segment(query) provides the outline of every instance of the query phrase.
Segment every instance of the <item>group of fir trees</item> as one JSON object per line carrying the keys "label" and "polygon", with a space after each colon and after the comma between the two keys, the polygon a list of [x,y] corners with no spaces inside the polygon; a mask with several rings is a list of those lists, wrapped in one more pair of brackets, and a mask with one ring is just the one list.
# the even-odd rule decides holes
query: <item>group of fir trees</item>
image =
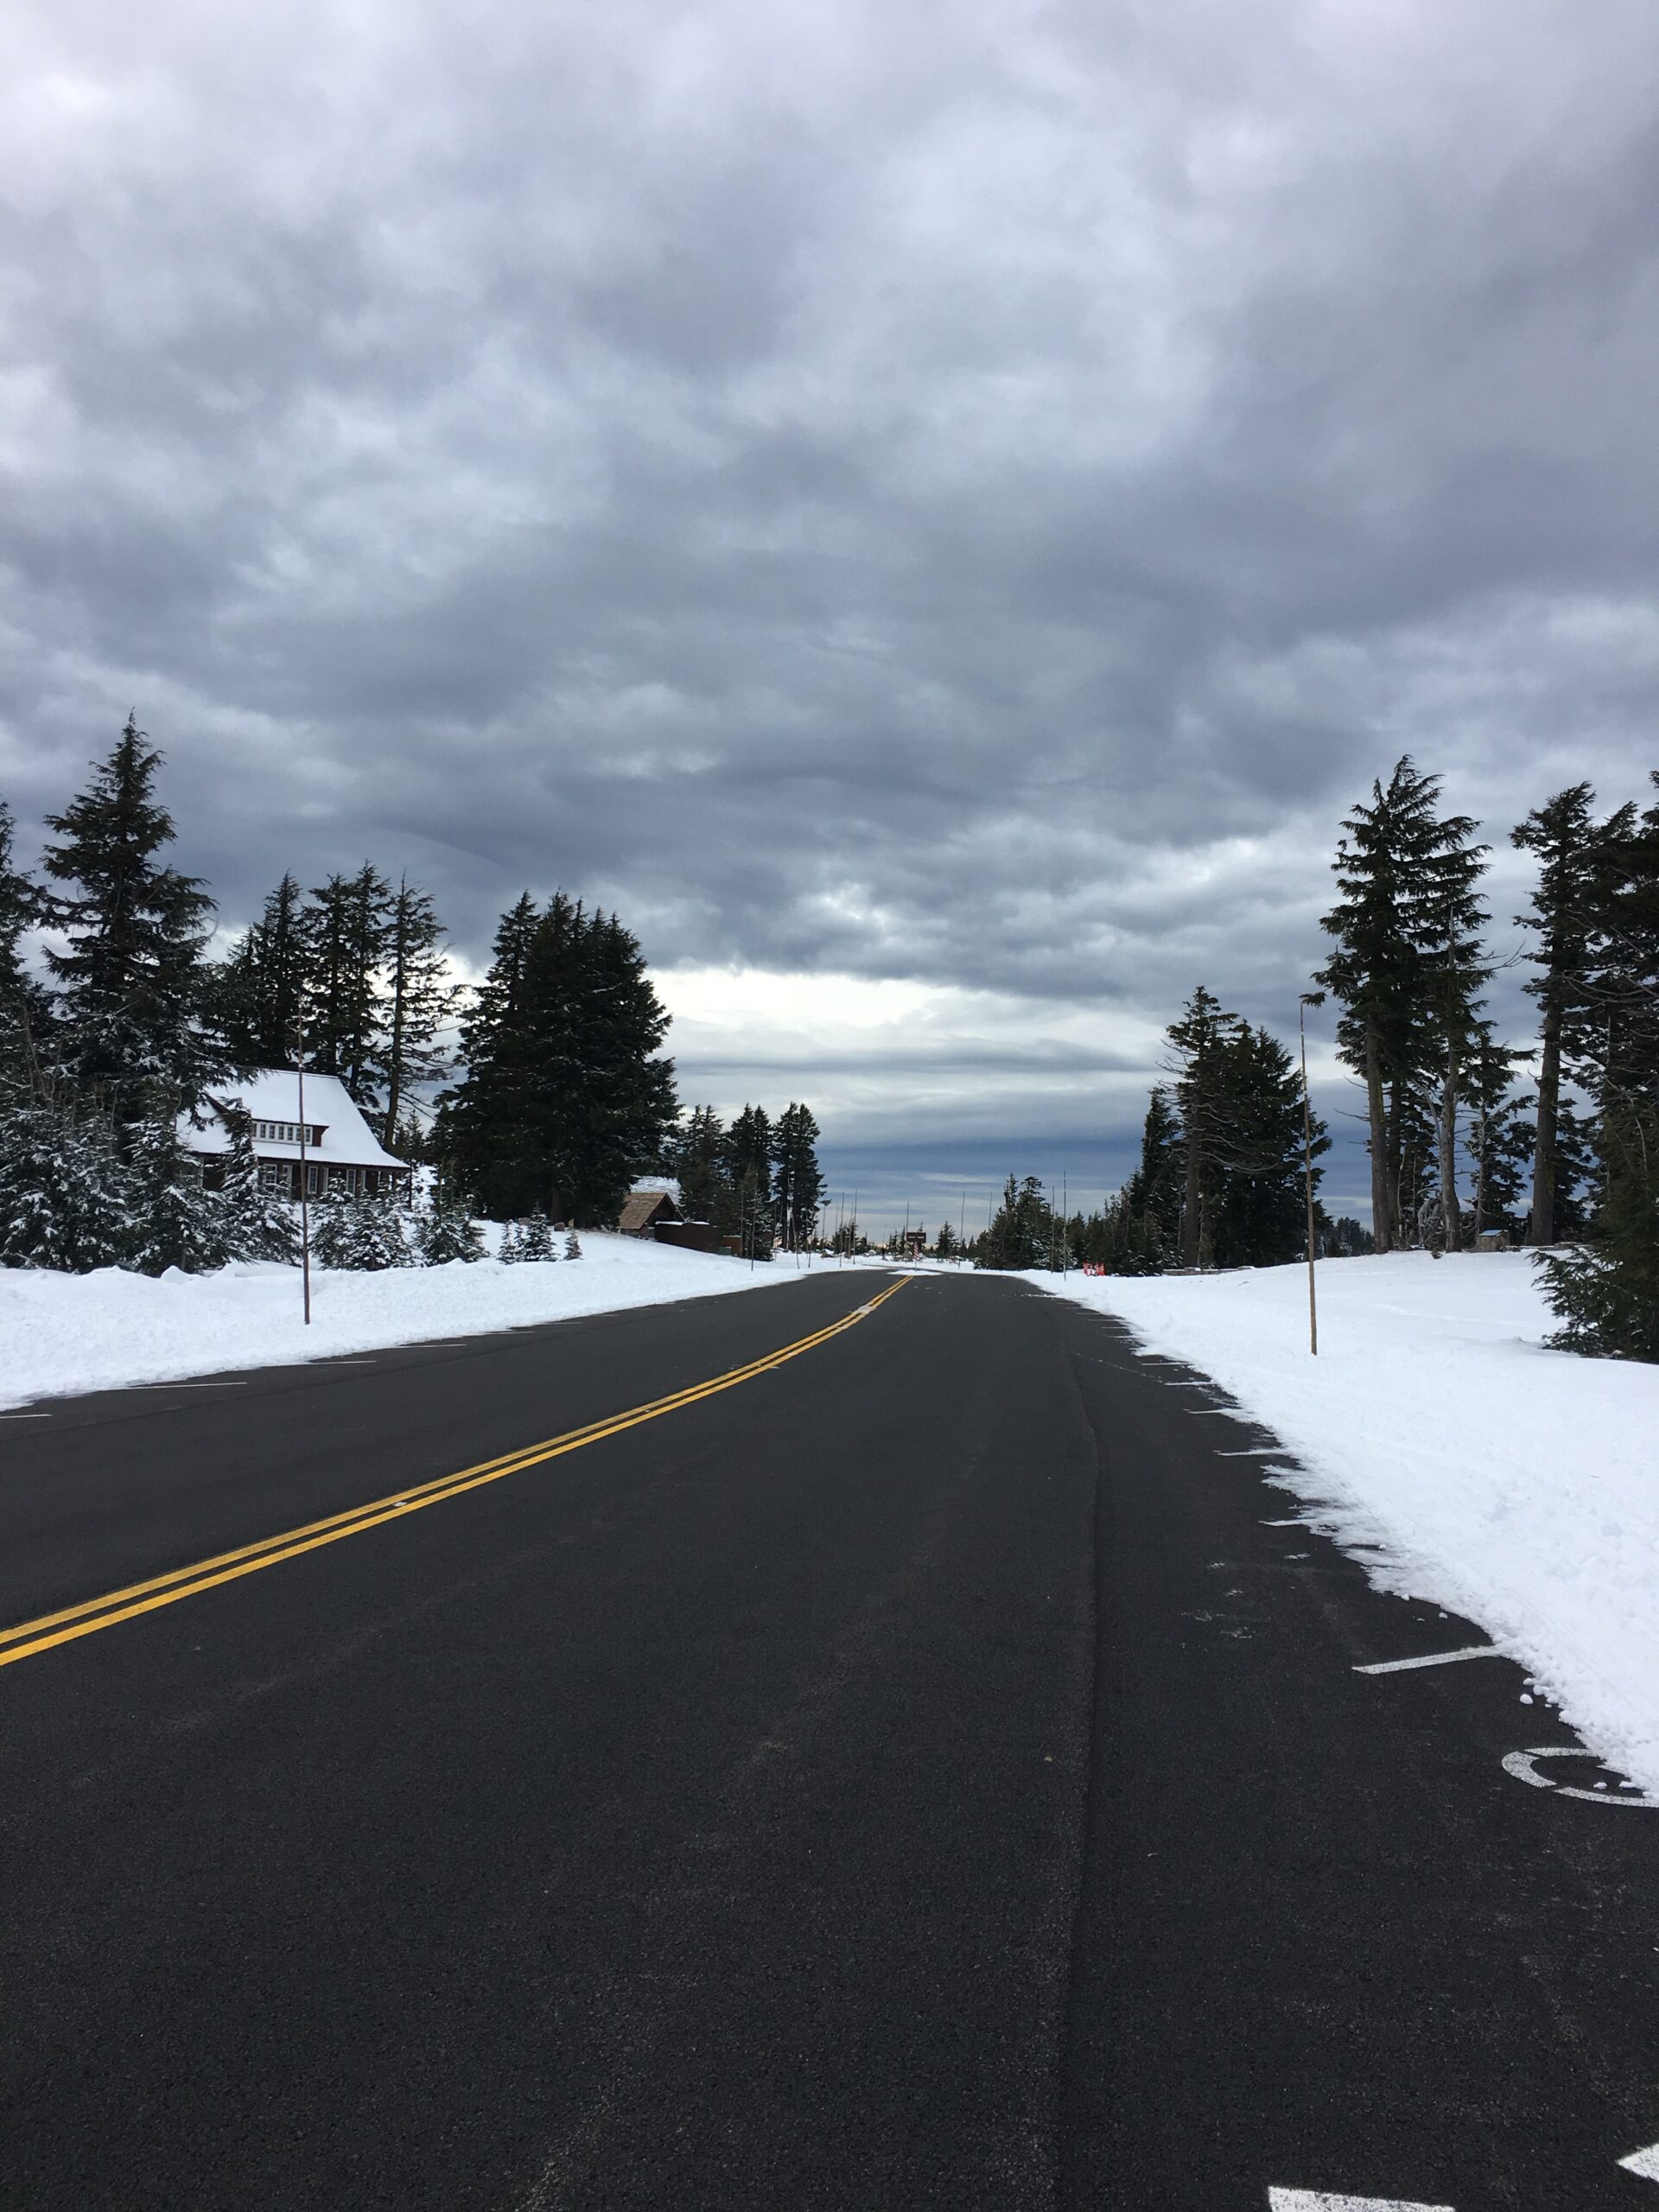
{"label": "group of fir trees", "polygon": [[[444,1036],[457,1007],[431,899],[404,878],[394,886],[370,864],[308,893],[288,874],[223,962],[207,957],[215,912],[207,886],[169,864],[174,824],[156,791],[162,756],[130,717],[113,750],[62,813],[50,817],[41,882],[17,866],[10,810],[0,801],[0,1264],[85,1270],[105,1265],[203,1269],[235,1257],[287,1257],[295,1241],[287,1207],[261,1191],[250,1128],[234,1103],[238,1084],[256,1068],[291,1066],[302,1042],[308,1069],[339,1077],[394,1152],[421,1157],[413,1099],[449,1065]],[[654,1051],[666,1026],[633,939],[613,917],[587,913],[560,896],[541,914],[526,898],[503,926],[510,943],[464,1032],[475,1064],[449,1101],[446,1129],[453,1154],[434,1204],[417,1223],[394,1222],[374,1199],[322,1205],[314,1221],[323,1263],[369,1267],[477,1257],[480,1243],[464,1199],[476,1189],[511,1217],[541,1206],[585,1220],[611,1218],[635,1171],[652,1165],[675,1113],[671,1068]],[[208,1191],[178,1130],[213,1115],[229,1134],[222,1188]],[[32,973],[23,957],[30,932],[44,932],[44,975]]]}
{"label": "group of fir trees", "polygon": [[766,1257],[776,1241],[790,1250],[804,1249],[816,1238],[825,1188],[816,1151],[821,1131],[808,1105],[791,1101],[774,1122],[763,1108],[746,1104],[728,1127],[711,1106],[694,1106],[671,1132],[664,1147],[663,1166],[679,1182],[682,1210],[688,1219],[708,1222],[722,1238],[738,1238],[746,1252]]}
{"label": "group of fir trees", "polygon": [[[1532,900],[1521,916],[1540,1024],[1535,1052],[1499,1043],[1484,1004],[1494,963],[1483,938],[1489,917],[1479,890],[1488,854],[1469,817],[1439,812],[1440,780],[1404,759],[1346,818],[1336,861],[1339,900],[1323,921],[1333,949],[1318,980],[1338,1001],[1338,1052],[1364,1085],[1376,1246],[1381,1252],[1422,1243],[1455,1252],[1490,1226],[1513,1226],[1536,1249],[1585,1240],[1545,1262],[1548,1293],[1563,1319],[1562,1344],[1643,1359],[1659,1357],[1659,807],[1626,804],[1599,817],[1593,788],[1581,782],[1554,796],[1513,830],[1510,841],[1539,863]],[[1536,1062],[1533,1090],[1519,1092],[1516,1069],[1523,1058]]]}
{"label": "group of fir trees", "polygon": [[612,1225],[636,1177],[656,1166],[677,1113],[671,1063],[658,1052],[669,1020],[650,981],[638,941],[618,918],[557,893],[542,907],[527,892],[502,918],[495,937],[493,963],[460,1028],[466,1075],[442,1099],[433,1142],[448,1171],[492,1218],[518,1219],[535,1216],[588,1226]]}
{"label": "group of fir trees", "polygon": [[1287,1050],[1267,1031],[1228,1011],[1201,985],[1167,1031],[1171,1081],[1153,1091],[1144,1127],[1141,1162],[1094,1234],[1103,1250],[1084,1255],[1115,1272],[1154,1272],[1165,1264],[1198,1268],[1274,1265],[1298,1257],[1307,1249],[1307,1173],[1330,1144],[1323,1122],[1306,1111],[1301,1077]]}
{"label": "group of fir trees", "polygon": [[443,951],[444,932],[429,895],[402,876],[395,887],[366,861],[352,876],[336,874],[308,893],[291,873],[285,874],[214,976],[214,1017],[238,1065],[290,1066],[302,1048],[308,1069],[339,1077],[394,1152],[404,1157],[423,1157],[424,1138],[412,1107],[416,1095],[446,1072],[451,1062],[446,1043],[461,994],[448,978]]}

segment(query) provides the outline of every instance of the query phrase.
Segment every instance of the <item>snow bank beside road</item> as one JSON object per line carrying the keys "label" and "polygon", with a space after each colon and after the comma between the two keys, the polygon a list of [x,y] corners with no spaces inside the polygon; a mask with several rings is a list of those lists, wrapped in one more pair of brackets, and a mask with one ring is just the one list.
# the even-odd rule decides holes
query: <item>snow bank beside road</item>
{"label": "snow bank beside road", "polygon": [[1659,1791],[1659,1367],[1590,1361],[1541,1347],[1553,1325],[1524,1255],[1407,1255],[1325,1262],[1319,1268],[1320,1356],[1308,1356],[1306,1266],[1203,1277],[1071,1278],[1066,1294],[1125,1320],[1148,1350],[1192,1361],[1268,1427],[1304,1465],[1293,1485],[1313,1524],[1361,1554],[1380,1583],[1467,1613],[1512,1649],[1595,1749],[1653,1791]]}
{"label": "snow bank beside road", "polygon": [[796,1279],[791,1262],[753,1267],[725,1255],[700,1254],[622,1236],[583,1231],[580,1260],[505,1265],[493,1260],[367,1274],[313,1270],[313,1325],[302,1325],[299,1270],[276,1264],[243,1264],[198,1277],[173,1272],[157,1280],[111,1268],[80,1277],[44,1270],[0,1270],[0,1404],[15,1407],[35,1398],[305,1359],[707,1295],[736,1293]]}

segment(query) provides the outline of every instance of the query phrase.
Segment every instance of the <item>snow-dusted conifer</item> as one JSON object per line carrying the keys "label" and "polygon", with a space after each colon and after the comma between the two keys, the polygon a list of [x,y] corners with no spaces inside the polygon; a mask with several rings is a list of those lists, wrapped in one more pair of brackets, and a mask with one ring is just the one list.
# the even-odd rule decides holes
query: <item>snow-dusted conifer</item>
{"label": "snow-dusted conifer", "polygon": [[509,1220],[503,1224],[498,1245],[496,1256],[503,1263],[516,1263],[522,1256],[521,1247],[520,1226],[516,1220]]}
{"label": "snow-dusted conifer", "polygon": [[416,1249],[423,1266],[437,1266],[457,1261],[473,1262],[485,1256],[483,1230],[472,1217],[465,1202],[441,1184],[433,1194],[428,1211],[418,1218],[416,1231]]}
{"label": "snow-dusted conifer", "polygon": [[226,1101],[218,1109],[231,1139],[220,1198],[231,1253],[235,1258],[296,1262],[300,1255],[297,1225],[289,1205],[261,1186],[259,1164],[253,1148],[251,1116],[238,1103]]}
{"label": "snow-dusted conifer", "polygon": [[567,1260],[575,1260],[582,1257],[582,1249],[575,1232],[574,1228],[567,1232],[563,1256]]}
{"label": "snow-dusted conifer", "polygon": [[378,1272],[413,1264],[397,1210],[385,1201],[363,1192],[321,1206],[312,1237],[312,1249],[323,1267],[350,1271]]}
{"label": "snow-dusted conifer", "polygon": [[174,1114],[166,1105],[139,1126],[132,1154],[133,1224],[124,1263],[141,1273],[157,1276],[175,1267],[187,1273],[210,1273],[235,1256],[228,1212],[221,1196],[201,1187],[199,1167],[180,1147]]}
{"label": "snow-dusted conifer", "polygon": [[51,1099],[12,1105],[0,1118],[0,1265],[85,1273],[120,1262],[130,1248],[134,1227],[132,1173],[117,1154],[109,1125],[98,1116],[76,1115]]}
{"label": "snow-dusted conifer", "polygon": [[517,1257],[524,1262],[553,1262],[557,1256],[554,1248],[552,1227],[545,1213],[538,1210],[523,1224]]}

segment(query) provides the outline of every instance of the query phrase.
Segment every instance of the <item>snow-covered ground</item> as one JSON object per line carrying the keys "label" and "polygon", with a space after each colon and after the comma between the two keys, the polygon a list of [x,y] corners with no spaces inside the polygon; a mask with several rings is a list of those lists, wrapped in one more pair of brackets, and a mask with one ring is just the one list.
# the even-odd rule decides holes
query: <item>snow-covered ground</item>
{"label": "snow-covered ground", "polygon": [[313,1270],[313,1324],[303,1325],[298,1269],[269,1262],[233,1266],[207,1276],[170,1273],[156,1280],[111,1268],[81,1276],[41,1270],[0,1270],[0,1404],[15,1407],[38,1397],[315,1357],[707,1295],[738,1293],[794,1281],[798,1271],[792,1260],[755,1267],[726,1255],[696,1253],[616,1235],[582,1231],[581,1259],[505,1265],[494,1260],[366,1274]]}
{"label": "snow-covered ground", "polygon": [[[1306,1266],[1199,1277],[1069,1278],[1066,1294],[1124,1319],[1148,1351],[1184,1358],[1214,1379],[1293,1452],[1303,1470],[1282,1480],[1309,1509],[1308,1521],[1363,1559],[1378,1584],[1465,1613],[1508,1645],[1590,1745],[1652,1793],[1659,1793],[1659,1367],[1588,1360],[1541,1348],[1553,1323],[1524,1255],[1408,1255],[1327,1262],[1319,1267],[1319,1357],[1308,1356]],[[1036,1274],[1033,1282],[1057,1290],[1055,1276]]]}

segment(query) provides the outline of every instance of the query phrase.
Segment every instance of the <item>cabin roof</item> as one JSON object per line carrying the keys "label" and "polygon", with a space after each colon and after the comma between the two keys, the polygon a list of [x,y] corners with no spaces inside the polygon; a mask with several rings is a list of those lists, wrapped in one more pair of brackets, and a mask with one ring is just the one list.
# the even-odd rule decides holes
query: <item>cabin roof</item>
{"label": "cabin roof", "polygon": [[[306,1146],[307,1157],[320,1163],[394,1168],[409,1166],[384,1149],[340,1078],[308,1072],[304,1078],[305,1125],[321,1128],[321,1141]],[[230,1133],[213,1107],[218,1099],[240,1103],[253,1120],[299,1124],[299,1081],[295,1071],[266,1069],[219,1088],[202,1103],[202,1127],[194,1126],[188,1116],[180,1116],[177,1134],[182,1148],[199,1154],[223,1154],[230,1149]],[[297,1160],[301,1155],[298,1143],[263,1139],[255,1133],[254,1149],[259,1158]]]}

